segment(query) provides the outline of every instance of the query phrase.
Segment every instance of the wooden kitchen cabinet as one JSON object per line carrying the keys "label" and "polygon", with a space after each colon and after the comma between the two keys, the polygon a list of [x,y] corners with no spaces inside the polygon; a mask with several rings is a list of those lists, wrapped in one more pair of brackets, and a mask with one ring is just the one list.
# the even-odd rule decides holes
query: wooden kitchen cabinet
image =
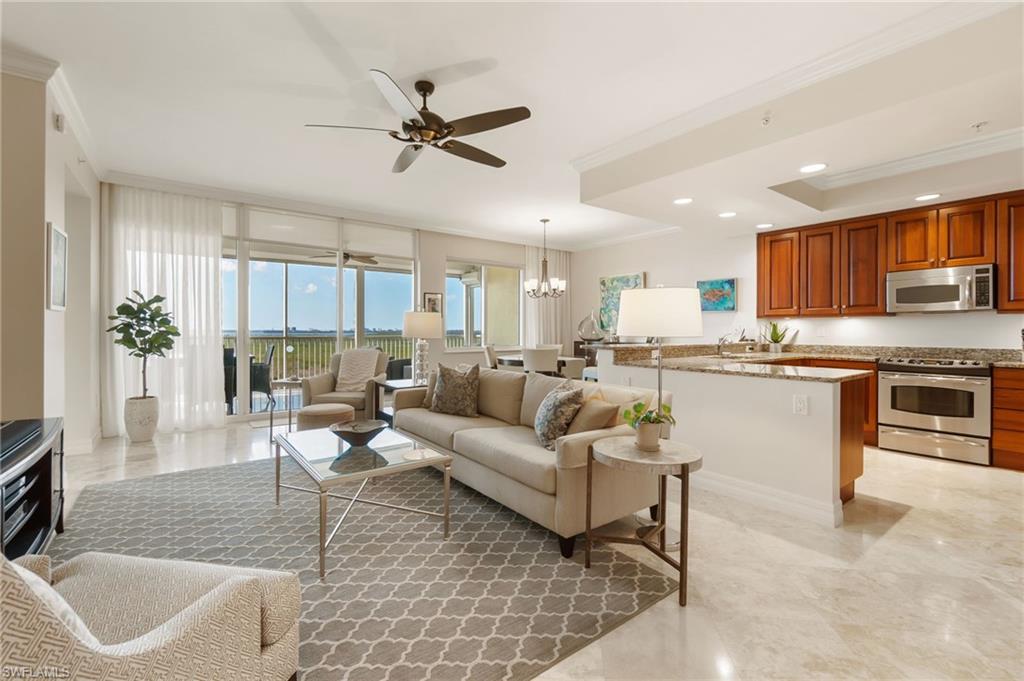
{"label": "wooden kitchen cabinet", "polygon": [[886,313],[886,218],[880,218],[842,224],[840,235],[840,280],[841,284],[840,311],[842,315],[880,315]]}
{"label": "wooden kitchen cabinet", "polygon": [[807,316],[836,316],[840,314],[840,227],[836,225],[800,231],[800,314]]}
{"label": "wooden kitchen cabinet", "polygon": [[938,263],[938,210],[917,210],[903,212],[890,215],[887,220],[887,270],[891,272],[925,269],[936,267]]}
{"label": "wooden kitchen cabinet", "polygon": [[997,289],[997,308],[1001,311],[1024,311],[1024,193],[998,201],[997,208],[997,233],[996,237],[997,247],[996,261]]}
{"label": "wooden kitchen cabinet", "polygon": [[864,416],[863,421],[864,443],[873,446],[878,444],[878,422],[877,418],[878,402],[878,371],[876,362],[821,359],[808,359],[807,366],[871,371],[872,373],[867,380],[866,394],[864,402]]}
{"label": "wooden kitchen cabinet", "polygon": [[1002,368],[996,367],[993,372],[992,462],[993,466],[1024,471],[1024,369]]}
{"label": "wooden kitchen cabinet", "polygon": [[800,232],[788,232],[759,235],[758,241],[759,249],[759,314],[764,317],[783,316],[796,316],[800,311]]}
{"label": "wooden kitchen cabinet", "polygon": [[938,267],[948,267],[990,264],[995,262],[996,254],[996,201],[981,201],[947,206],[938,210],[937,234],[938,238]]}

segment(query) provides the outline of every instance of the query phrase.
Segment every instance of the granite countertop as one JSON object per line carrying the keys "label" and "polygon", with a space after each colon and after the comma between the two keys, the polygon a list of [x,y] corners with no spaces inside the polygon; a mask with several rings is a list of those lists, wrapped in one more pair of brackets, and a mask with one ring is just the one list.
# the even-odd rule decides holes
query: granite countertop
{"label": "granite countertop", "polygon": [[[856,370],[782,365],[765,362],[802,358],[795,353],[789,353],[783,358],[777,354],[759,353],[748,353],[742,357],[730,357],[702,356],[679,358],[668,358],[663,360],[663,368],[668,370],[743,376],[776,379],[836,383],[865,378],[873,373],[868,370]],[[656,360],[633,360],[616,363],[623,366],[633,366],[647,368],[657,368]]]}
{"label": "granite countertop", "polygon": [[997,361],[992,363],[992,366],[996,368],[1009,368],[1024,369],[1024,361]]}

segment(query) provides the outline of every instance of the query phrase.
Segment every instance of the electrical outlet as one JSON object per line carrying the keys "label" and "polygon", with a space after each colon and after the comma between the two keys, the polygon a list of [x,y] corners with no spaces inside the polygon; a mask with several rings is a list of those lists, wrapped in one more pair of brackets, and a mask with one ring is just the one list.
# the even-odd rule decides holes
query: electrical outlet
{"label": "electrical outlet", "polygon": [[793,414],[807,416],[809,411],[808,396],[798,394],[793,396]]}

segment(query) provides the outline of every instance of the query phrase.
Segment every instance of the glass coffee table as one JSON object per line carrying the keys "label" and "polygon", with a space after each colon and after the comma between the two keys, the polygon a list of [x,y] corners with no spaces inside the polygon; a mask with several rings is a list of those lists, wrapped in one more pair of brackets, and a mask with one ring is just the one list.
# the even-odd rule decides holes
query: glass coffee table
{"label": "glass coffee table", "polygon": [[[449,508],[451,456],[434,451],[388,428],[379,433],[366,447],[352,447],[327,429],[308,430],[276,435],[275,492],[275,503],[279,505],[281,487],[319,495],[319,574],[321,581],[325,575],[325,552],[356,502],[443,518],[444,539],[449,538],[450,530]],[[443,466],[443,508],[441,512],[396,505],[360,497],[371,478],[386,476],[428,466]],[[280,469],[282,449],[309,475],[315,485],[313,489],[281,483]],[[348,505],[331,531],[327,534],[327,501],[329,497],[349,501]],[[334,488],[354,482],[361,482],[354,495],[330,491]]]}

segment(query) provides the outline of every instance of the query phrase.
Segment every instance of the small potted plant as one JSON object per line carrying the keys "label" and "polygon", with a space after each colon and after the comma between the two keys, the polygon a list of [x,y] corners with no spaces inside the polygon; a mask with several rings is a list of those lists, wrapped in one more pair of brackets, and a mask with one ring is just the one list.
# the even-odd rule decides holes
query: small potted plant
{"label": "small potted plant", "polygon": [[788,327],[781,327],[778,323],[773,321],[764,327],[761,331],[761,336],[763,340],[769,344],[769,352],[777,354],[782,352],[782,345],[789,331]]}
{"label": "small potted plant", "polygon": [[166,352],[173,348],[174,340],[180,333],[170,313],[163,311],[161,304],[166,298],[158,295],[147,300],[137,289],[121,304],[117,306],[115,315],[110,315],[107,319],[117,322],[106,331],[116,333],[115,343],[128,349],[129,355],[142,359],[142,395],[127,398],[124,405],[124,420],[127,433],[131,442],[145,442],[151,440],[157,428],[159,412],[158,397],[148,395],[147,364],[150,357],[164,357]]}
{"label": "small potted plant", "polygon": [[645,409],[644,403],[639,402],[633,405],[632,409],[628,409],[623,412],[623,418],[636,432],[636,447],[642,451],[652,452],[660,450],[659,439],[663,424],[675,425],[676,421],[671,414],[671,406],[663,404],[657,409]]}

